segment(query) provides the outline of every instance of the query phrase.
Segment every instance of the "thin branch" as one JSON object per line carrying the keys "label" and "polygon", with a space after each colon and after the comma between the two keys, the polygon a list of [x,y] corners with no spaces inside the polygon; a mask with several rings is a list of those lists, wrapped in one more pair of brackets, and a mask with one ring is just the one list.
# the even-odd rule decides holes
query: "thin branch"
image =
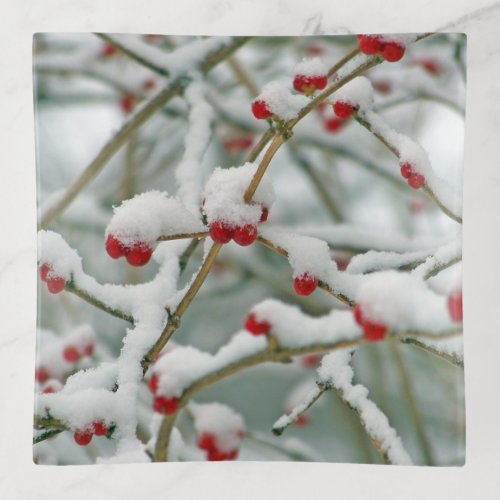
{"label": "thin branch", "polygon": [[183,233],[171,235],[167,235],[158,237],[157,241],[170,241],[175,240],[192,238],[195,239],[201,239],[206,238],[209,234],[208,230],[203,232],[187,233]]}
{"label": "thin branch", "polygon": [[295,422],[316,403],[325,392],[331,388],[326,384],[324,385],[319,385],[316,389],[314,393],[306,402],[302,403],[296,407],[288,414],[281,417],[275,423],[272,428],[272,432],[277,436],[281,436],[284,431],[292,424]]}
{"label": "thin branch", "polygon": [[194,238],[186,248],[179,258],[179,263],[180,273],[182,273],[186,267],[188,263],[189,260],[195,251],[199,244],[201,240],[202,239]]}
{"label": "thin branch", "polygon": [[393,355],[399,375],[399,378],[403,388],[404,397],[411,415],[426,465],[434,465],[434,460],[431,445],[426,431],[424,422],[418,406],[410,378],[402,357],[398,344],[396,344],[392,338],[389,343],[389,347]]}
{"label": "thin branch", "polygon": [[37,444],[46,440],[56,435],[57,435],[64,431],[61,429],[50,429],[37,436],[36,435],[33,439],[33,445]]}
{"label": "thin branch", "polygon": [[[371,123],[357,113],[355,120],[368,130],[382,143],[399,159],[400,157],[400,153],[398,149],[385,138],[385,136],[373,128]],[[430,187],[426,181],[422,187],[422,188],[429,196],[436,205],[449,217],[456,222],[462,224],[462,218],[453,212],[445,205],[443,203]]]}
{"label": "thin branch", "polygon": [[[41,217],[40,228],[45,228],[65,210],[76,197],[98,174],[119,149],[124,145],[131,135],[172,98],[182,93],[189,83],[190,79],[183,74],[171,82],[161,91],[139,108],[122,127],[104,146],[98,154],[74,182],[70,185],[61,199]],[[206,73],[246,42],[247,37],[234,38],[232,43],[208,55],[204,62],[200,66],[202,73]]]}
{"label": "thin branch", "polygon": [[[318,287],[322,289],[329,294],[333,296],[343,303],[349,306],[353,306],[355,301],[344,294],[340,292],[334,290],[326,283],[320,280],[318,283]],[[260,235],[257,238],[257,242],[270,249],[276,253],[285,257],[288,258],[288,252],[284,249],[275,244],[270,240]]]}
{"label": "thin branch", "polygon": [[65,290],[77,296],[92,305],[111,315],[129,322],[134,324],[135,320],[132,316],[118,309],[111,307],[103,302],[92,295],[87,291],[81,288],[72,280],[66,284]]}
{"label": "thin branch", "polygon": [[256,97],[259,93],[258,87],[250,75],[240,61],[235,55],[233,55],[227,58],[227,63],[230,67],[234,74],[243,86],[247,89],[248,93],[252,98]]}
{"label": "thin branch", "polygon": [[333,75],[348,62],[354,58],[354,57],[360,53],[359,47],[356,47],[350,52],[329,69],[327,73],[328,77],[330,77]]}
{"label": "thin branch", "polygon": [[463,368],[464,364],[463,358],[456,354],[443,351],[434,346],[430,345],[415,338],[411,337],[400,337],[400,342],[404,344],[413,345],[442,359],[456,366]]}
{"label": "thin branch", "polygon": [[436,263],[436,265],[428,270],[427,271],[424,276],[424,280],[427,280],[435,276],[444,270],[462,261],[462,256],[456,256],[449,260],[449,261]]}
{"label": "thin branch", "polygon": [[124,54],[141,65],[163,76],[168,77],[171,73],[165,68],[157,65],[152,61],[147,59],[136,53],[114,38],[106,34],[102,33],[93,33],[95,35],[123,53]]}

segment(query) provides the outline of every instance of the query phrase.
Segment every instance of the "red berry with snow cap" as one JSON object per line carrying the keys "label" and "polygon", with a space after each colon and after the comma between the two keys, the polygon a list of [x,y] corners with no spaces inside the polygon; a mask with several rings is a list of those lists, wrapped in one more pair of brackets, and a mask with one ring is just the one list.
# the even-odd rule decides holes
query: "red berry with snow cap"
{"label": "red berry with snow cap", "polygon": [[235,231],[234,228],[227,223],[222,221],[216,221],[210,224],[210,235],[214,242],[222,244],[228,243],[233,237]]}
{"label": "red berry with snow cap", "polygon": [[81,446],[85,446],[89,444],[92,440],[93,434],[92,430],[87,428],[85,429],[80,429],[75,431],[74,435],[74,439],[77,444]]}
{"label": "red berry with snow cap", "polygon": [[373,321],[366,318],[360,305],[356,304],[353,309],[354,318],[357,324],[361,326],[365,338],[370,341],[375,341],[382,340],[386,333],[388,328],[385,324]]}
{"label": "red berry with snow cap", "polygon": [[214,435],[212,433],[204,432],[198,437],[197,441],[197,445],[200,449],[208,451],[215,448],[216,446],[216,439]]}
{"label": "red berry with snow cap", "polygon": [[406,179],[410,179],[410,178],[414,172],[413,167],[409,162],[405,162],[401,164],[400,165],[400,171],[402,176]]}
{"label": "red berry with snow cap", "polygon": [[125,247],[118,238],[111,234],[109,234],[106,239],[105,246],[108,255],[114,259],[117,259],[125,255],[126,250]]}
{"label": "red berry with snow cap", "polygon": [[317,90],[321,90],[326,87],[328,78],[327,75],[305,75],[299,74],[295,76],[293,83],[293,88],[298,92],[304,93],[308,95],[312,94]]}
{"label": "red berry with snow cap", "polygon": [[271,329],[271,325],[267,320],[259,321],[256,316],[252,311],[248,316],[246,320],[244,325],[245,329],[255,336],[268,334]]}
{"label": "red berry with snow cap", "polygon": [[361,52],[367,55],[374,55],[381,51],[383,46],[383,42],[381,37],[377,35],[358,35],[359,47]]}
{"label": "red berry with snow cap", "polygon": [[66,285],[64,278],[57,276],[50,276],[52,277],[47,277],[46,282],[48,291],[53,294],[57,294],[64,290]]}
{"label": "red berry with snow cap", "polygon": [[271,117],[272,113],[268,106],[268,105],[265,100],[260,99],[258,99],[252,102],[252,112],[256,119],[266,119]]}
{"label": "red berry with snow cap", "polygon": [[48,264],[44,263],[40,266],[40,278],[43,282],[47,282],[48,276],[49,271],[50,273],[51,268]]}
{"label": "red berry with snow cap", "polygon": [[138,267],[146,265],[149,261],[151,257],[153,252],[153,248],[147,244],[142,242],[140,242],[135,244],[131,247],[126,249],[125,257],[128,263],[134,267]]}
{"label": "red berry with snow cap", "polygon": [[154,400],[153,407],[155,412],[165,415],[170,415],[176,413],[179,407],[179,399],[174,397],[170,398],[163,396],[156,396]]}
{"label": "red berry with snow cap", "polygon": [[246,224],[243,226],[236,227],[233,235],[233,239],[238,245],[243,246],[247,246],[251,244],[256,240],[257,236],[257,229],[255,225],[251,224]]}
{"label": "red berry with snow cap", "polygon": [[342,120],[345,120],[349,118],[354,114],[356,110],[356,106],[355,106],[350,103],[346,101],[336,101],[333,106],[333,109],[336,116]]}
{"label": "red berry with snow cap", "polygon": [[94,434],[97,436],[104,436],[108,433],[108,429],[104,421],[100,420],[95,420],[92,425]]}
{"label": "red berry with snow cap", "polygon": [[294,288],[297,294],[303,296],[308,296],[312,294],[317,287],[318,281],[315,277],[308,273],[305,273],[296,277],[294,280]]}
{"label": "red berry with snow cap", "polygon": [[405,50],[405,46],[396,42],[393,41],[384,43],[382,48],[380,52],[382,56],[386,61],[391,62],[395,62],[400,60],[404,56]]}
{"label": "red berry with snow cap", "polygon": [[463,310],[462,289],[454,292],[448,297],[447,304],[449,313],[452,321],[459,323],[463,321]]}

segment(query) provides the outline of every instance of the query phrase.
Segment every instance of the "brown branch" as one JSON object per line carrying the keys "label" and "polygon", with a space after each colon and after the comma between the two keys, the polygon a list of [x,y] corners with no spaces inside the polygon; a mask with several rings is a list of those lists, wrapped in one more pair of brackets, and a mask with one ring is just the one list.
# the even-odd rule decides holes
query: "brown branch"
{"label": "brown branch", "polygon": [[459,367],[464,368],[464,362],[462,358],[456,355],[445,352],[440,350],[436,347],[430,345],[415,338],[411,337],[403,337],[399,339],[401,343],[415,346],[440,358],[447,361],[452,364]]}
{"label": "brown branch", "polygon": [[360,53],[359,47],[357,47],[347,54],[328,70],[327,74],[329,78],[333,75],[348,62],[354,58],[354,57]]}
{"label": "brown branch", "polygon": [[66,284],[65,290],[77,296],[92,305],[111,315],[129,322],[133,324],[135,321],[132,315],[130,315],[118,309],[111,307],[103,302],[92,295],[87,291],[81,288],[72,280]]}
{"label": "brown branch", "polygon": [[182,233],[178,234],[161,236],[157,238],[157,241],[170,241],[175,240],[192,238],[195,239],[201,239],[206,238],[209,234],[208,230],[203,232],[189,233]]}

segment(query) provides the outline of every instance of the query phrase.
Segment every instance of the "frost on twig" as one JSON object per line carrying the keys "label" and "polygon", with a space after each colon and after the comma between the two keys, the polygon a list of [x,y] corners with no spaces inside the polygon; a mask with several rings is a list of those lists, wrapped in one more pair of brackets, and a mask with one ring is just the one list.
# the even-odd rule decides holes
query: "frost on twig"
{"label": "frost on twig", "polygon": [[325,355],[318,372],[320,386],[330,387],[336,391],[344,402],[358,415],[363,426],[385,462],[397,465],[411,465],[412,461],[396,431],[391,426],[386,416],[368,396],[368,390],[363,386],[352,382],[354,374],[350,364],[353,349],[345,349]]}

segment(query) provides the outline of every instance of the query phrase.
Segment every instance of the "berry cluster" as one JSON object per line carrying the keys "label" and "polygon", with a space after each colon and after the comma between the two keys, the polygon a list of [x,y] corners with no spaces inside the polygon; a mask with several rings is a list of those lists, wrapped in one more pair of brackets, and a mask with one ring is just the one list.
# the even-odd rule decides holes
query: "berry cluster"
{"label": "berry cluster", "polygon": [[223,221],[216,221],[210,224],[210,235],[214,242],[222,244],[228,243],[231,239],[241,246],[247,246],[253,243],[257,237],[257,227],[252,224],[245,224],[241,226],[234,226]]}
{"label": "berry cluster", "polygon": [[130,246],[125,246],[117,237],[112,234],[109,234],[104,245],[109,256],[116,260],[124,255],[128,263],[133,266],[137,267],[146,265],[149,261],[152,255],[154,249],[151,245],[145,242],[137,242]]}
{"label": "berry cluster", "polygon": [[54,271],[50,265],[46,263],[42,263],[40,267],[40,277],[42,281],[46,283],[48,291],[53,294],[60,293],[66,287],[66,282],[64,278],[58,275]]}
{"label": "berry cluster", "polygon": [[372,321],[366,318],[364,314],[360,305],[356,304],[353,311],[355,321],[362,327],[364,336],[367,340],[372,341],[378,341],[383,339],[386,333],[388,328],[385,324]]}
{"label": "berry cluster", "polygon": [[333,107],[334,112],[337,117],[341,120],[347,120],[357,111],[357,107],[349,102],[343,100],[339,100],[334,102]]}
{"label": "berry cluster", "polygon": [[218,461],[233,460],[237,458],[239,449],[234,449],[227,451],[222,451],[219,446],[217,440],[217,436],[211,433],[207,432],[203,432],[197,439],[197,447],[207,452],[207,457],[209,461]]}
{"label": "berry cluster", "polygon": [[254,336],[265,335],[269,333],[272,325],[266,320],[260,321],[256,317],[255,313],[251,312],[248,316],[243,327]]}
{"label": "berry cluster", "polygon": [[309,96],[313,94],[317,90],[322,90],[326,87],[328,79],[327,74],[314,75],[310,75],[298,74],[294,76],[293,84],[293,88],[298,92],[304,93]]}
{"label": "berry cluster", "polygon": [[162,395],[157,394],[158,390],[159,378],[159,374],[153,374],[153,375],[148,383],[149,390],[154,394],[153,407],[154,411],[163,415],[170,415],[175,413],[178,411],[180,402],[178,398],[174,397],[169,397]]}
{"label": "berry cluster", "polygon": [[94,435],[99,436],[107,436],[109,429],[105,422],[101,420],[96,420],[89,426],[82,429],[77,429],[74,433],[74,439],[77,444],[81,446],[85,446],[90,443]]}
{"label": "berry cluster", "polygon": [[385,41],[383,36],[379,35],[357,35],[360,51],[367,55],[379,55],[389,62],[395,62],[400,60],[404,55],[406,47],[402,44],[395,41]]}
{"label": "berry cluster", "polygon": [[414,189],[419,189],[424,185],[425,181],[425,177],[421,174],[415,171],[414,167],[411,163],[407,162],[402,162],[400,165],[400,171],[402,176],[407,179],[408,185]]}

